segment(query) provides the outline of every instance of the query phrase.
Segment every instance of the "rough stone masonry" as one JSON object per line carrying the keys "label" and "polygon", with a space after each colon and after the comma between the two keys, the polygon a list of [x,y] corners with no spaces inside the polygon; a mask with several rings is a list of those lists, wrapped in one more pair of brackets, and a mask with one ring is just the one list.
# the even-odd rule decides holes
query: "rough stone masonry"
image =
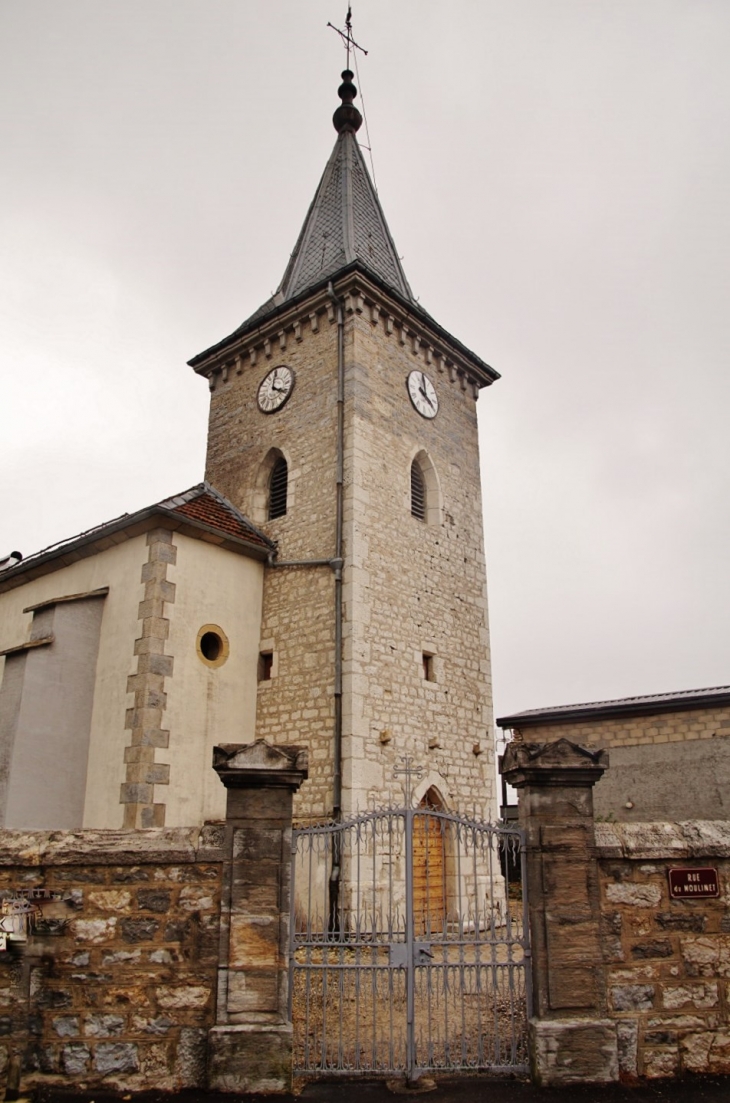
{"label": "rough stone masonry", "polygon": [[0,1070],[5,1077],[11,1058],[22,1058],[24,1092],[41,1083],[138,1091],[153,1085],[163,1090],[205,1086],[207,1033],[213,1023],[219,942],[223,825],[191,829],[152,829],[147,831],[9,832],[0,833],[0,893],[4,901],[32,889],[62,898],[37,903],[42,913],[27,944],[10,942],[0,957]]}

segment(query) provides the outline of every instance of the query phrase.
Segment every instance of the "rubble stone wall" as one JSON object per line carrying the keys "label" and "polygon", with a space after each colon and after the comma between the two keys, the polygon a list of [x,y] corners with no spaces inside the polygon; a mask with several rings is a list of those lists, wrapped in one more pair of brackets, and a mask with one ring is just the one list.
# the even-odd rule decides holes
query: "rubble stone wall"
{"label": "rubble stone wall", "polygon": [[223,825],[199,828],[151,829],[146,831],[4,832],[0,835],[0,901],[16,900],[29,890],[44,890],[29,901],[40,909],[25,943],[10,941],[0,957],[0,1083],[4,1082],[12,1057],[23,1060],[23,1090],[40,1083],[91,1088],[102,1087],[134,1091],[152,1087],[164,1090],[205,1086],[207,1034],[215,1019],[215,998],[219,945]]}
{"label": "rubble stone wall", "polygon": [[[617,1025],[619,1068],[622,1077],[670,1077],[684,1073],[730,1073],[730,824],[723,821],[695,821],[682,823],[596,824],[602,921],[602,945],[608,993],[608,1012]],[[678,866],[683,868],[708,867],[717,868],[720,894],[717,898],[670,899],[667,869]]]}

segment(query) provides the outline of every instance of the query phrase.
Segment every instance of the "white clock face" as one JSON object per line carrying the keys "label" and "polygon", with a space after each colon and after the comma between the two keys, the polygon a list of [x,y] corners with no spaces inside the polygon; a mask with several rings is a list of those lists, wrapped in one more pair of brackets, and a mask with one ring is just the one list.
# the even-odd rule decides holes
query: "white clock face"
{"label": "white clock face", "polygon": [[435,417],[438,411],[438,398],[434,386],[429,377],[420,371],[414,370],[409,373],[407,380],[408,392],[414,407],[421,416],[430,419]]}
{"label": "white clock face", "polygon": [[265,413],[272,413],[281,409],[291,395],[294,385],[294,373],[288,366],[278,366],[270,371],[263,379],[258,390],[258,405],[260,410]]}

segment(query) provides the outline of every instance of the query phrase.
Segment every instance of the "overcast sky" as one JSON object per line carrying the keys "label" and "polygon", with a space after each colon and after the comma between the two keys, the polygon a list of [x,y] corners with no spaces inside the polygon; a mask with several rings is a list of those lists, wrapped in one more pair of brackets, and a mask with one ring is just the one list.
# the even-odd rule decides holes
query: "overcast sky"
{"label": "overcast sky", "polygon": [[[730,432],[730,2],[716,0],[354,0],[354,35],[370,52],[358,64],[380,197],[414,293],[437,320],[502,374],[479,400],[496,711],[730,683]],[[327,21],[343,24],[346,4],[338,0],[0,0],[0,481],[0,553],[34,550],[197,483],[203,476],[208,392],[185,361],[233,330],[278,284],[335,137],[331,122],[344,55]]]}

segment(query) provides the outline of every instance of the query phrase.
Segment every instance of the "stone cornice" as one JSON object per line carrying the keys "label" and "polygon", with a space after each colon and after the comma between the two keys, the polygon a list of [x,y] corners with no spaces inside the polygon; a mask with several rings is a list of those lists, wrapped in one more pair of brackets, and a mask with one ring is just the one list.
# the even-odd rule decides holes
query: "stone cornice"
{"label": "stone cornice", "polygon": [[223,860],[223,824],[189,828],[156,828],[144,830],[113,830],[91,829],[72,831],[42,831],[0,830],[0,866],[88,865],[110,863],[117,865],[133,865],[163,863],[214,862]]}
{"label": "stone cornice", "polygon": [[645,860],[730,857],[730,823],[723,820],[698,820],[678,822],[595,823],[595,840],[599,857],[606,859],[624,858]]}
{"label": "stone cornice", "polygon": [[[334,293],[343,300],[346,316],[358,315],[365,318],[374,326],[382,326],[385,332],[410,350],[414,357],[424,365],[447,375],[452,383],[458,383],[476,399],[479,389],[499,379],[498,373],[445,331],[423,311],[380,286],[373,277],[354,266],[334,281]],[[208,378],[211,390],[257,363],[283,359],[291,342],[300,342],[307,330],[317,333],[321,327],[335,325],[335,307],[325,284],[299,301],[284,304],[246,332],[234,335],[189,362],[196,372]]]}

